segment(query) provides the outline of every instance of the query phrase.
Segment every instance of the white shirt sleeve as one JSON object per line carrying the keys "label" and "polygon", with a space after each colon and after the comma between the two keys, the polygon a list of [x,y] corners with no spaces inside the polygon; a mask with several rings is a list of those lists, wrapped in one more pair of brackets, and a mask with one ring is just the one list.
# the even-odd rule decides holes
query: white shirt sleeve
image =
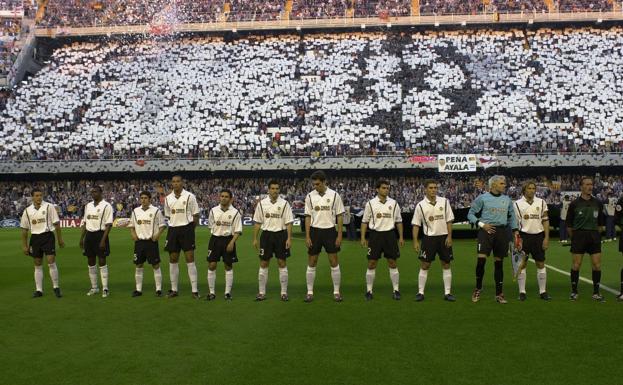
{"label": "white shirt sleeve", "polygon": [[453,222],[455,218],[449,200],[446,199],[446,210],[445,214],[446,218],[446,223]]}
{"label": "white shirt sleeve", "polygon": [[157,227],[159,228],[166,227],[166,223],[165,222],[162,213],[158,208],[156,211],[155,217],[157,222]]}
{"label": "white shirt sleeve", "polygon": [[402,223],[401,209],[397,201],[393,212],[394,218],[394,222],[397,223]]}
{"label": "white shirt sleeve", "polygon": [[20,227],[27,230],[30,230],[30,222],[27,213],[27,209],[28,208],[24,209],[22,216],[21,215]]}
{"label": "white shirt sleeve", "polygon": [[335,205],[334,203],[335,211],[335,216],[337,216],[345,213],[345,210],[341,196],[336,192],[335,195]]}
{"label": "white shirt sleeve", "polygon": [[88,205],[87,203],[84,207],[82,222],[82,223],[86,225],[87,217]]}
{"label": "white shirt sleeve", "polygon": [[51,204],[48,205],[48,210],[52,211],[51,212],[51,214],[49,214],[53,225],[54,224],[60,223],[60,219],[58,215],[58,213],[55,206]]}
{"label": "white shirt sleeve", "polygon": [[105,205],[103,214],[104,216],[104,224],[108,225],[108,224],[112,225],[113,223],[113,210],[111,205],[110,204],[106,206]]}
{"label": "white shirt sleeve", "polygon": [[292,209],[290,204],[288,203],[290,202],[286,202],[286,207],[284,213],[284,222],[286,225],[294,222],[294,218]]}
{"label": "white shirt sleeve", "polygon": [[364,211],[362,219],[362,223],[366,223],[366,224],[370,222],[372,214],[372,212],[370,208],[371,205],[369,201],[366,205],[365,203]]}
{"label": "white shirt sleeve", "polygon": [[210,209],[208,217],[208,227],[211,229],[213,229],[214,225],[214,218],[213,209]]}
{"label": "white shirt sleeve", "polygon": [[164,213],[165,217],[170,218],[171,214],[171,211],[168,202],[168,197],[165,197],[164,204]]}
{"label": "white shirt sleeve", "polygon": [[412,225],[420,227],[422,227],[422,223],[423,219],[421,213],[420,205],[418,204],[416,204],[413,217],[412,220]]}
{"label": "white shirt sleeve", "polygon": [[234,233],[242,234],[242,224],[241,215],[239,212],[235,217],[233,222],[232,224],[232,228]]}
{"label": "white shirt sleeve", "polygon": [[262,224],[263,222],[263,212],[261,206],[261,201],[258,201],[258,202],[255,208],[253,219],[254,222],[258,224]]}
{"label": "white shirt sleeve", "polygon": [[549,220],[548,215],[549,215],[548,206],[544,199],[543,202],[542,200],[543,204],[541,216],[542,220]]}
{"label": "white shirt sleeve", "polygon": [[[136,221],[135,209],[133,210],[132,210],[129,223],[128,222],[128,227],[132,228],[136,227],[137,224]],[[156,220],[155,218],[154,220]]]}
{"label": "white shirt sleeve", "polygon": [[189,212],[194,216],[199,214],[199,208],[197,200],[195,195],[189,195],[189,200],[188,204],[189,208]]}
{"label": "white shirt sleeve", "polygon": [[305,208],[304,212],[305,216],[311,216],[313,211],[313,209],[311,200],[311,196],[312,195],[308,194],[305,200]]}

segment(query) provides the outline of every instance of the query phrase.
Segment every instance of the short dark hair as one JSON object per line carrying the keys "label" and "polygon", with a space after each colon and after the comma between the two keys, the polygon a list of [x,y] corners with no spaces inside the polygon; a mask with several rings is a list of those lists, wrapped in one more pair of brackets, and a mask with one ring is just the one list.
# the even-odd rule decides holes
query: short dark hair
{"label": "short dark hair", "polygon": [[268,183],[268,187],[269,189],[272,185],[276,185],[280,186],[279,180],[278,182],[276,179],[271,179]]}
{"label": "short dark hair", "polygon": [[43,194],[43,192],[41,188],[36,187],[34,188],[33,188],[31,192],[31,196],[35,196],[33,195],[37,192],[39,192]]}
{"label": "short dark hair", "polygon": [[532,180],[527,180],[522,186],[522,194],[524,194],[527,189],[530,185],[534,185],[536,189],[536,183]]}
{"label": "short dark hair", "polygon": [[382,179],[378,181],[376,185],[376,188],[379,189],[382,185],[386,185],[390,186],[390,185],[389,181]]}
{"label": "short dark hair", "polygon": [[142,195],[146,196],[151,199],[152,196],[150,192],[148,191],[141,191],[139,196],[144,196]]}
{"label": "short dark hair", "polygon": [[591,182],[595,182],[594,181],[593,177],[587,176],[583,176],[580,181],[580,186],[583,185],[585,180],[591,180]]}
{"label": "short dark hair", "polygon": [[326,181],[326,175],[323,171],[319,170],[312,173],[311,178],[311,180],[318,180],[322,182]]}
{"label": "short dark hair", "polygon": [[426,189],[429,185],[433,184],[438,185],[438,182],[436,180],[432,179],[428,179],[424,181],[424,186]]}
{"label": "short dark hair", "polygon": [[220,194],[227,193],[231,199],[233,196],[233,195],[231,191],[232,190],[226,189],[222,189],[220,192]]}
{"label": "short dark hair", "polygon": [[103,191],[103,190],[101,186],[99,185],[94,185],[90,188],[93,189],[98,190],[101,194]]}
{"label": "short dark hair", "polygon": [[172,180],[177,177],[181,179],[182,181],[183,179],[183,177],[179,174],[175,174],[171,177],[171,181]]}

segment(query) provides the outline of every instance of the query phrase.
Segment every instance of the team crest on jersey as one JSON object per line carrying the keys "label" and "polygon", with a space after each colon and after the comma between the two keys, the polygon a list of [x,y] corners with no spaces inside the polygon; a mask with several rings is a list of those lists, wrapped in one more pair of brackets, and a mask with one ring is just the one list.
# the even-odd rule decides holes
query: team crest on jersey
{"label": "team crest on jersey", "polygon": [[220,221],[216,221],[215,225],[216,223],[216,226],[221,226],[221,222]]}
{"label": "team crest on jersey", "polygon": [[598,214],[600,214],[596,211],[594,211],[593,214],[594,218],[598,218]]}
{"label": "team crest on jersey", "polygon": [[37,221],[33,219],[32,221],[32,225],[36,225],[37,223]]}
{"label": "team crest on jersey", "polygon": [[100,211],[99,207],[97,210],[98,214]]}
{"label": "team crest on jersey", "polygon": [[523,218],[526,220],[530,219],[530,216],[527,214],[525,214]]}
{"label": "team crest on jersey", "polygon": [[265,214],[266,218],[270,218],[270,213],[267,213]]}
{"label": "team crest on jersey", "polygon": [[432,216],[431,215],[428,219],[430,223],[431,222],[434,221],[434,217]]}
{"label": "team crest on jersey", "polygon": [[184,201],[182,201],[182,204],[186,204],[186,202]]}
{"label": "team crest on jersey", "polygon": [[313,209],[316,211],[320,211],[321,208],[318,206],[317,206]]}
{"label": "team crest on jersey", "polygon": [[441,207],[439,207],[438,210],[441,211],[444,209]]}
{"label": "team crest on jersey", "polygon": [[149,214],[149,217],[152,218],[153,216],[153,214]]}
{"label": "team crest on jersey", "polygon": [[46,215],[46,211],[44,210],[42,213],[42,215]]}
{"label": "team crest on jersey", "polygon": [[621,205],[617,205],[616,207],[616,211],[622,211],[622,209],[623,209]]}
{"label": "team crest on jersey", "polygon": [[381,213],[377,213],[376,217],[380,219],[381,217],[382,219],[382,214]]}
{"label": "team crest on jersey", "polygon": [[391,210],[392,210],[392,206],[388,206],[388,209]]}
{"label": "team crest on jersey", "polygon": [[142,220],[138,220],[137,223],[139,225],[140,225],[144,222]]}
{"label": "team crest on jersey", "polygon": [[231,219],[232,218],[231,215],[228,215],[228,219]]}
{"label": "team crest on jersey", "polygon": [[175,214],[176,212],[175,208],[174,210],[173,208],[171,211],[172,214]]}

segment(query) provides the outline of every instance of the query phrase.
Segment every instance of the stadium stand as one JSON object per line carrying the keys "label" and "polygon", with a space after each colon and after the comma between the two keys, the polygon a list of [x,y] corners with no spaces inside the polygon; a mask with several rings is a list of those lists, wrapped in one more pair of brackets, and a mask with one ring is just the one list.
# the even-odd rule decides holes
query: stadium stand
{"label": "stadium stand", "polygon": [[[44,199],[59,206],[62,218],[81,217],[83,206],[90,200],[89,189],[95,184],[102,185],[106,200],[113,204],[116,217],[128,217],[131,209],[139,204],[138,199],[141,190],[151,191],[156,204],[162,204],[163,196],[170,190],[169,180],[157,180],[61,181],[49,182],[14,182],[0,186],[0,219],[16,218],[29,203],[31,198],[30,189],[39,185],[45,189]],[[218,194],[222,188],[230,188],[234,196],[234,206],[246,215],[252,214],[258,197],[266,194],[267,178],[211,178],[209,179],[190,179],[185,187],[196,194],[203,214],[218,202]],[[484,181],[478,176],[453,176],[440,178],[440,192],[449,199],[454,208],[469,207],[474,198],[483,191]],[[379,178],[363,177],[337,177],[330,180],[330,186],[340,193],[346,204],[356,208],[362,208],[366,201],[375,196],[375,184]],[[422,184],[426,178],[422,177],[389,177],[392,187],[391,195],[400,203],[403,212],[413,212],[416,202],[424,198],[424,190]],[[550,175],[531,178],[538,182],[538,195],[552,205],[560,205],[563,191],[576,191],[581,177],[576,175],[567,175],[561,176]],[[280,179],[282,186],[282,195],[292,203],[294,209],[302,209],[304,199],[310,188],[309,181],[305,179]],[[601,200],[606,200],[608,192],[619,196],[623,191],[623,183],[620,176],[603,176],[596,179],[595,195]],[[509,195],[518,199],[521,195],[521,183],[528,179],[523,177],[508,177]]]}
{"label": "stadium stand", "polygon": [[383,16],[388,16],[392,17],[399,16],[409,16],[411,13],[411,0],[363,0],[355,2],[355,17]]}
{"label": "stadium stand", "polygon": [[623,69],[623,57],[615,53],[623,49],[622,28],[605,29],[587,28],[568,30],[541,29],[527,36],[520,30],[481,30],[402,33],[335,33],[242,37],[226,44],[221,37],[194,37],[165,42],[113,40],[71,44],[54,52],[51,64],[18,89],[0,117],[2,127],[0,151],[1,159],[44,159],[173,158],[306,156],[316,153],[342,155],[374,154],[386,151],[406,151],[410,153],[477,152],[520,153],[618,151],[623,143],[623,85],[618,75]]}

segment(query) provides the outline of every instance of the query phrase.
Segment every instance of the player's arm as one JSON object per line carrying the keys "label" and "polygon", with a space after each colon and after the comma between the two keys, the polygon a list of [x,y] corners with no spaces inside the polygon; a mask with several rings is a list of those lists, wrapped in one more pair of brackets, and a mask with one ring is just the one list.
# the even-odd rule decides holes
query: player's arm
{"label": "player's arm", "polygon": [[261,226],[258,222],[254,223],[253,232],[253,245],[256,250],[259,250],[258,236]]}
{"label": "player's arm", "polygon": [[452,234],[453,228],[453,222],[451,221],[446,223],[447,227],[447,230],[448,234],[446,238],[445,244],[448,248],[452,247],[453,239],[453,232]]}
{"label": "player's arm", "polygon": [[542,222],[544,230],[543,250],[547,250],[549,247],[549,235],[550,231],[549,214],[548,208],[546,203],[543,201],[544,206],[542,216]]}
{"label": "player's arm", "polygon": [[152,240],[156,243],[159,239],[159,238],[164,231],[166,226],[165,225],[164,219],[160,210],[159,209],[156,213],[157,221],[158,219],[157,229],[156,233],[152,236]]}
{"label": "player's arm", "polygon": [[[135,226],[137,225],[135,218],[135,214],[134,209],[131,214],[130,222],[128,226],[133,241],[137,241],[139,239],[135,230]],[[158,213],[156,213],[156,218],[155,216],[154,221],[158,221]]]}
{"label": "player's arm", "polygon": [[519,236],[519,232],[518,228],[519,228],[515,211],[512,199],[509,198],[509,204],[507,209],[508,211],[507,225],[511,227],[513,233],[517,238]]}
{"label": "player's arm", "polygon": [[235,245],[236,240],[242,235],[242,224],[241,215],[239,212],[235,217],[232,226],[232,231],[233,229],[232,235],[232,239],[229,243],[226,248],[227,252],[233,252]]}
{"label": "player's arm", "polygon": [[360,242],[363,247],[368,247],[368,243],[366,239],[366,233],[368,226],[368,224],[370,220],[372,215],[370,207],[370,203],[368,202],[369,203],[365,205],[360,230],[361,233]]}
{"label": "player's arm", "polygon": [[570,239],[573,239],[573,225],[575,218],[575,209],[576,201],[574,201],[569,204],[566,218],[567,230]]}
{"label": "player's arm", "polygon": [[467,218],[468,218],[469,222],[475,224],[479,224],[479,217],[476,215],[482,211],[483,205],[481,195],[474,200],[474,201],[470,207]]}
{"label": "player's arm", "polygon": [[291,222],[286,225],[287,236],[286,245],[286,249],[290,249],[292,241],[292,222]]}
{"label": "player's arm", "polygon": [[290,203],[286,203],[287,207],[286,208],[286,215],[285,219],[287,235],[286,244],[286,249],[290,249],[292,241],[292,230],[294,219],[294,217]]}
{"label": "player's arm", "polygon": [[101,250],[104,250],[105,248],[105,243],[108,238],[110,231],[112,227],[112,224],[108,223],[110,224],[106,224],[106,225],[103,236],[102,237],[99,246]]}
{"label": "player's arm", "polygon": [[81,225],[81,234],[80,238],[79,245],[81,249],[84,249],[84,241],[86,234],[86,205],[84,209],[82,224]]}
{"label": "player's arm", "polygon": [[337,216],[337,237],[335,243],[338,248],[341,244],[342,240],[343,226],[343,213],[338,215]]}
{"label": "player's arm", "polygon": [[196,228],[199,226],[199,222],[200,214],[199,206],[197,201],[196,196],[192,195],[191,198],[191,207],[193,218],[193,227]]}
{"label": "player's arm", "polygon": [[413,243],[413,247],[416,252],[419,252],[420,250],[420,243],[418,238],[420,229],[420,226],[416,225],[413,225],[412,229]]}
{"label": "player's arm", "polygon": [[261,210],[261,204],[259,201],[257,205],[256,205],[254,214],[253,219],[254,223],[253,232],[253,238],[252,242],[255,249],[259,250],[258,236],[263,220]]}
{"label": "player's arm", "polygon": [[453,222],[455,218],[450,204],[447,203],[449,202],[446,198],[446,208],[445,213],[447,228],[448,235],[447,235],[445,244],[448,248],[452,247],[453,241]]}
{"label": "player's arm", "polygon": [[600,207],[598,215],[598,229],[600,233],[604,232],[605,230],[605,207],[601,201],[599,201],[599,203]]}
{"label": "player's arm", "polygon": [[63,248],[65,247],[65,243],[63,237],[62,239],[62,234],[61,230],[60,221],[56,223],[54,223],[55,232],[57,237],[57,240],[59,247]]}
{"label": "player's arm", "polygon": [[29,230],[25,228],[22,228],[21,234],[22,246],[23,253],[26,255],[29,255],[28,236],[28,234]]}
{"label": "player's arm", "polygon": [[311,216],[307,215],[305,217],[305,225],[306,239],[306,243],[308,247],[311,247],[312,246],[312,242],[310,233],[311,225]]}
{"label": "player's arm", "polygon": [[398,241],[400,246],[404,246],[404,241],[403,226],[402,222],[399,222],[395,224],[398,232],[399,237],[399,241]]}
{"label": "player's arm", "polygon": [[134,227],[130,227],[130,230],[131,236],[133,240],[133,241],[137,241],[138,240],[138,236],[136,232]]}

